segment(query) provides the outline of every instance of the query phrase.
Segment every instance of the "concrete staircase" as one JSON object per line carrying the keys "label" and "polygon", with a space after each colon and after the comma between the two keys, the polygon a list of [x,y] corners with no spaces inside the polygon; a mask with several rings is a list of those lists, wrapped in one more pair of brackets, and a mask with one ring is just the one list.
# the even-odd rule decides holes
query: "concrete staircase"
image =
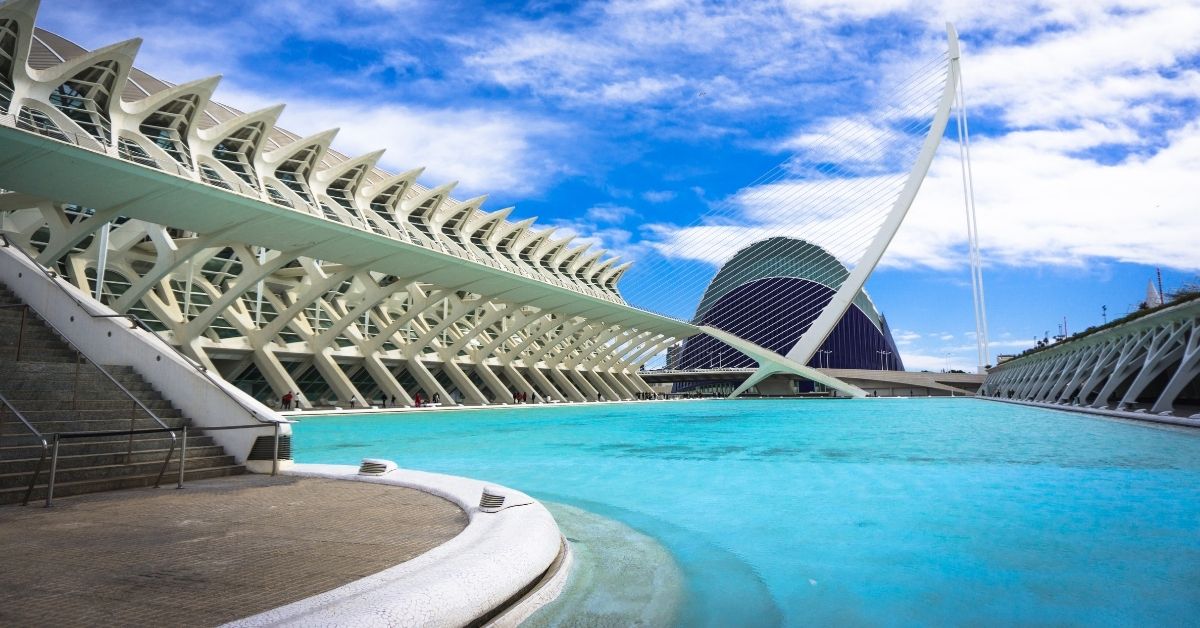
{"label": "concrete staircase", "polygon": [[[54,433],[139,429],[160,427],[92,363],[77,363],[77,353],[27,307],[22,334],[22,307],[0,307],[0,391],[50,442]],[[159,433],[128,436],[97,436],[61,440],[54,496],[59,497],[85,493],[153,485],[171,444],[170,434]],[[41,454],[41,444],[7,408],[0,406],[0,505],[21,503]],[[189,427],[185,480],[240,474],[246,470],[209,437]],[[128,366],[104,366],[105,370],[171,428],[181,428],[191,422]],[[44,499],[51,460],[46,456],[31,500]],[[166,487],[178,477],[178,446],[162,482]],[[21,304],[17,297],[0,285],[0,306]],[[20,355],[17,361],[18,335],[20,339]]]}

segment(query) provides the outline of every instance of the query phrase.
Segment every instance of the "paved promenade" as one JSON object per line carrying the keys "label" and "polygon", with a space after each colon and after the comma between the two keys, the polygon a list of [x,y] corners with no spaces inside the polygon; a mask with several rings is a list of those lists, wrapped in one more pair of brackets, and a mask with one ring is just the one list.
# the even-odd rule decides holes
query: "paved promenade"
{"label": "paved promenade", "polygon": [[414,489],[323,479],[250,475],[191,482],[185,488],[135,489],[60,499],[53,508],[0,506],[0,626],[216,625],[312,596],[411,559],[453,538],[467,526],[467,515],[451,502]]}

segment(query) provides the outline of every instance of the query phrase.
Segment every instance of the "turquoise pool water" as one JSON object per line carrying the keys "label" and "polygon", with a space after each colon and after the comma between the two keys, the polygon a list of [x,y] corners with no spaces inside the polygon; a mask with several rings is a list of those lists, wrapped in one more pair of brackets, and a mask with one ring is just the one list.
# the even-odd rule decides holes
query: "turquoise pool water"
{"label": "turquoise pool water", "polygon": [[1200,619],[1200,435],[972,399],[859,400],[708,401],[493,410],[305,419],[295,430],[298,461],[355,464],[365,455],[392,458],[402,466],[487,479],[617,519],[663,542],[683,568],[688,598],[680,622],[685,625],[1130,625],[1194,625]]}

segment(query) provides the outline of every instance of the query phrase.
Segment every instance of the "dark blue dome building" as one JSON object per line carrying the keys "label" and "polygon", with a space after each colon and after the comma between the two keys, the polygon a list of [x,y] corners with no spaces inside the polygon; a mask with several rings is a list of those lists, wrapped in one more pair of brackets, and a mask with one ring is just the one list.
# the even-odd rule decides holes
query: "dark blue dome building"
{"label": "dark blue dome building", "polygon": [[[741,250],[725,263],[706,289],[695,314],[694,322],[728,331],[780,354],[786,354],[808,329],[831,299],[849,271],[840,261],[819,246],[797,238],[773,237],[753,244]],[[864,290],[860,290],[849,308],[808,364],[812,367],[885,370],[903,370],[903,363],[886,321],[879,313]],[[673,357],[673,369],[755,368],[755,361],[735,349],[709,336],[697,336],[685,341]]]}

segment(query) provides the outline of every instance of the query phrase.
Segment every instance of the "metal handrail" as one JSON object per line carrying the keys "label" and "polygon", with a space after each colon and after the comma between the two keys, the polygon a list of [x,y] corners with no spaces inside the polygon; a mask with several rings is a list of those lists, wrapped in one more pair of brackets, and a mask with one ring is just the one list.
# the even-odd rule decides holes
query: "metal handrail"
{"label": "metal handrail", "polygon": [[[136,396],[122,384],[106,369],[99,363],[84,352],[50,321],[43,318],[42,321],[64,340],[77,354],[87,360],[115,386],[128,397],[160,427],[169,431],[173,429],[168,426]],[[131,418],[131,427],[136,417],[136,412]],[[132,453],[132,440],[131,438],[129,453]],[[172,431],[171,436],[173,442],[176,438]]]}
{"label": "metal handrail", "polygon": [[[173,428],[144,428],[138,429],[56,433],[52,435],[53,441],[51,463],[46,498],[46,507],[52,506],[59,454],[60,440],[78,438],[90,438],[112,436],[129,436],[131,440],[134,435],[164,433],[169,433],[173,437],[170,446],[158,473],[154,486],[158,488],[174,453],[177,442]],[[180,442],[179,473],[176,488],[183,488],[186,465],[186,449],[188,426],[181,427],[183,437]],[[274,440],[272,476],[277,475],[279,466],[280,423],[295,423],[295,421],[285,420],[271,423],[274,429]],[[263,429],[264,424],[249,424],[245,425],[202,427],[204,432],[237,429]],[[26,503],[33,488],[32,481],[26,497]],[[39,469],[45,458],[45,450],[37,468]],[[35,470],[34,482],[38,475]],[[47,443],[43,437],[43,447]]]}
{"label": "metal handrail", "polygon": [[[0,393],[0,400],[21,422],[41,443],[42,452],[34,471],[32,478],[23,498],[22,505],[27,505],[47,455],[49,447],[47,440],[5,396]],[[0,419],[3,419],[3,408],[0,408]],[[2,429],[0,429],[0,436],[2,436]],[[2,427],[2,421],[0,421],[0,427]]]}
{"label": "metal handrail", "polygon": [[263,423],[271,423],[275,421],[260,417],[257,412],[248,407],[217,382],[208,371],[206,367],[189,357],[152,329],[136,315],[130,314],[96,314],[89,312],[87,307],[67,289],[55,280],[62,277],[56,272],[46,268],[24,249],[11,241],[6,233],[0,232],[0,241],[3,247],[12,248],[17,251],[38,268],[61,292],[75,303],[91,318],[123,318],[129,320],[135,329],[140,327],[167,347],[208,380],[225,395],[240,406],[254,419]]}
{"label": "metal handrail", "polygon": [[[50,328],[80,356],[86,359],[113,384],[123,393],[127,396],[156,423],[162,428],[171,429],[151,410],[139,399],[134,395],[98,362],[90,357],[56,326],[47,319],[42,318],[42,322]],[[56,273],[50,274],[54,271],[47,271],[26,252],[21,247],[12,245],[6,234],[0,233],[0,237],[4,242],[4,246],[12,248],[20,252],[51,278],[53,283],[57,286],[82,308],[83,304],[52,279],[58,278]],[[95,315],[88,313],[95,318],[105,318],[126,317],[122,315]],[[131,417],[131,430],[133,422],[136,418],[136,412]],[[132,438],[130,438],[129,453],[132,453]],[[172,431],[171,438],[175,440],[175,436]]]}
{"label": "metal handrail", "polygon": [[53,450],[46,496],[46,507],[52,506],[53,494],[55,485],[60,442],[63,439],[129,435],[130,454],[131,456],[133,436],[139,434],[166,433],[171,436],[170,447],[159,472],[154,487],[158,488],[177,444],[177,440],[173,429],[165,426],[158,428],[151,428],[81,432],[65,432],[53,434]]}
{"label": "metal handrail", "polygon": [[205,366],[184,353],[151,328],[140,318],[133,314],[125,314],[124,317],[156,339],[211,383],[214,387],[244,410],[255,420],[263,424],[269,424],[282,422],[260,416],[256,411],[251,408],[247,407],[245,403],[234,396],[220,383],[226,380],[219,381],[211,375]]}

